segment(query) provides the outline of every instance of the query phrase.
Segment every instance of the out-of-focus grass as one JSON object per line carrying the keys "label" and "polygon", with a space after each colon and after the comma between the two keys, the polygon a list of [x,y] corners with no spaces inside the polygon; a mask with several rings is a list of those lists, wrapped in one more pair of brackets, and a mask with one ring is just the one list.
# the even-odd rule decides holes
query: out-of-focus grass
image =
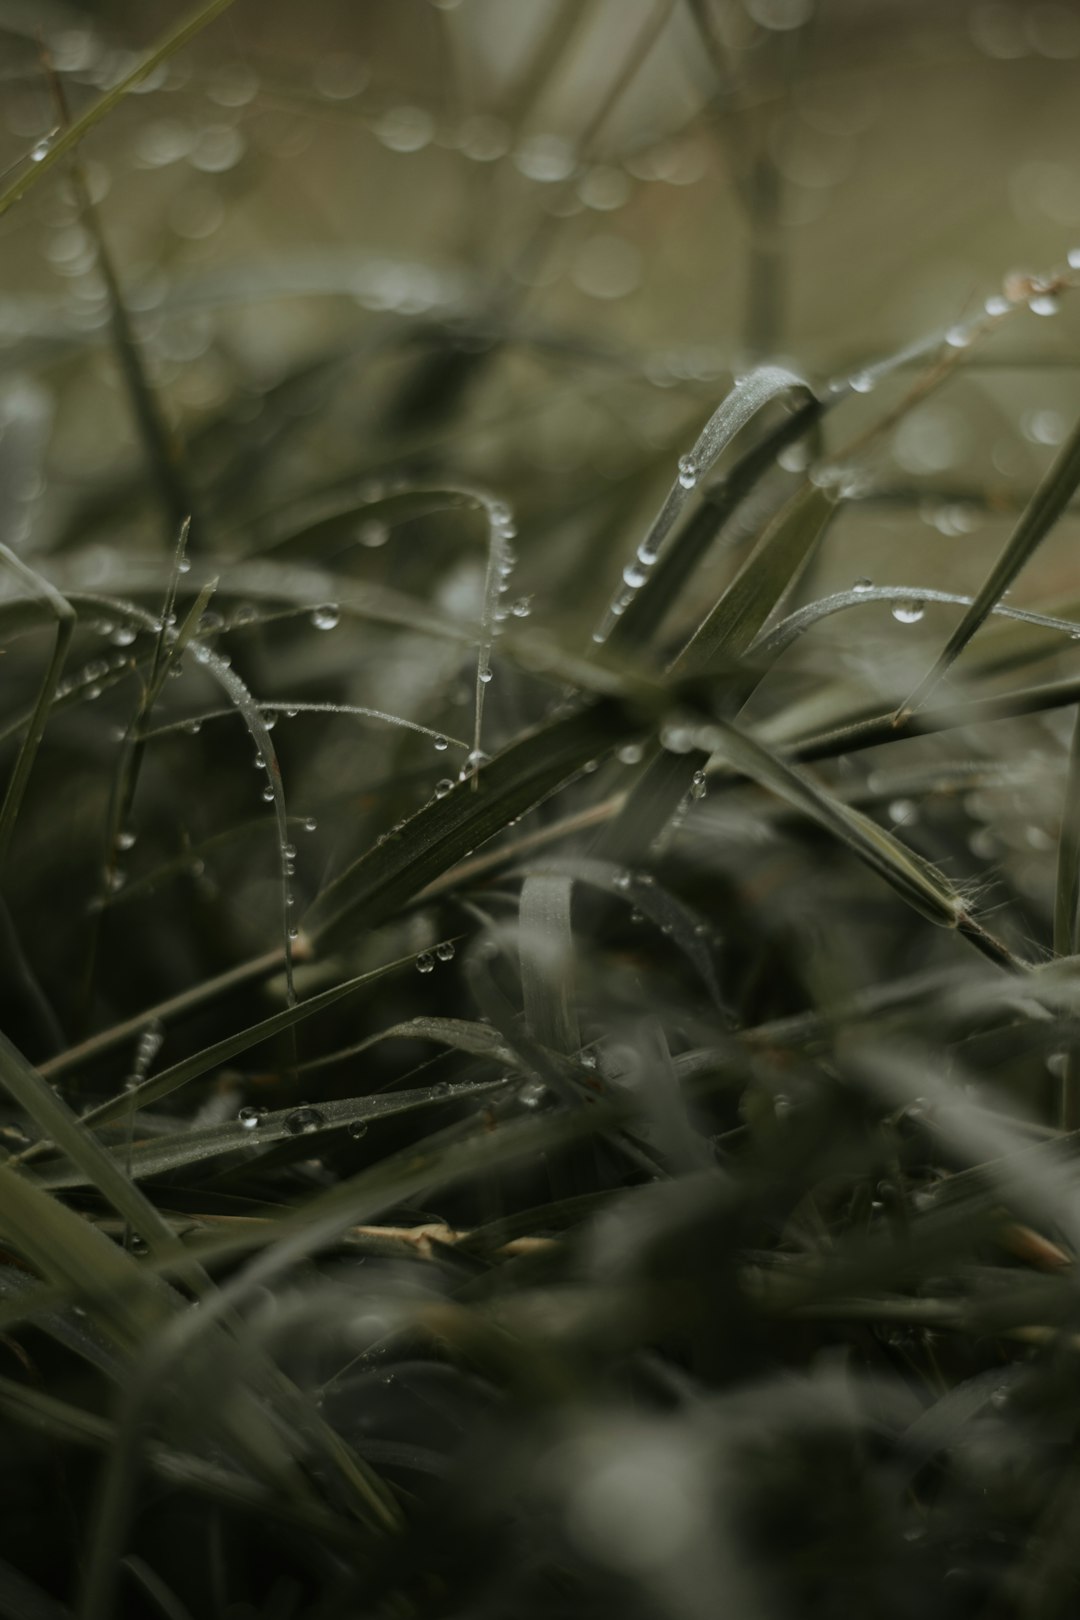
{"label": "out-of-focus grass", "polygon": [[[1080,31],[1067,7],[978,6],[957,18],[772,0],[680,5],[265,7],[241,0],[192,20],[188,47],[137,74],[184,21],[168,6],[43,15],[44,50],[16,9],[0,10],[9,74],[0,453],[2,705],[0,1123],[0,1615],[34,1617],[599,1616],[1070,1616],[1075,1610],[1077,935],[1075,457],[1076,181],[1038,131],[1063,134]],[[969,195],[966,141],[979,134],[986,191]],[[927,96],[924,128],[900,118],[914,84]]]}

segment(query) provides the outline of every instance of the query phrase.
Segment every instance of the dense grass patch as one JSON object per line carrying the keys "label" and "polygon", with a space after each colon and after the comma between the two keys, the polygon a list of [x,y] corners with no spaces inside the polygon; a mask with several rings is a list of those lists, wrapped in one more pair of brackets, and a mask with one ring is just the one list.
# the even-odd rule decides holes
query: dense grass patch
{"label": "dense grass patch", "polygon": [[[601,1616],[1064,1617],[1076,1611],[1080,1069],[1079,589],[1070,595],[1080,430],[1045,409],[1019,463],[990,452],[984,427],[1035,327],[1078,296],[1080,254],[981,294],[971,315],[856,363],[837,331],[835,374],[775,357],[777,293],[761,236],[738,371],[709,348],[666,355],[532,315],[527,296],[583,190],[610,197],[619,165],[596,143],[670,18],[648,8],[577,147],[517,146],[526,204],[516,272],[461,284],[449,272],[355,262],[338,336],[285,359],[230,348],[228,288],[176,282],[156,315],[117,255],[83,144],[230,7],[219,0],[140,58],[95,74],[74,60],[70,29],[25,60],[54,96],[55,123],[4,178],[0,210],[14,221],[51,195],[77,240],[96,318],[23,355],[0,396],[1,1002],[0,1163],[0,1613],[13,1619]],[[108,365],[132,425],[131,455],[77,477],[66,460],[83,366]],[[194,365],[232,369],[218,399],[180,408],[157,342],[169,317],[206,323]],[[516,91],[525,106],[575,55],[574,7],[555,7]],[[392,151],[413,151],[424,108],[362,111]],[[722,72],[713,10],[686,7],[703,64]],[[758,5],[747,49],[777,50],[778,9]],[[587,262],[602,291],[628,262],[610,246]],[[938,455],[943,434],[972,442],[962,476]],[[349,63],[335,56],[319,93],[337,105]],[[722,83],[706,100],[705,127],[724,129]],[[471,116],[474,148],[504,126]]]}

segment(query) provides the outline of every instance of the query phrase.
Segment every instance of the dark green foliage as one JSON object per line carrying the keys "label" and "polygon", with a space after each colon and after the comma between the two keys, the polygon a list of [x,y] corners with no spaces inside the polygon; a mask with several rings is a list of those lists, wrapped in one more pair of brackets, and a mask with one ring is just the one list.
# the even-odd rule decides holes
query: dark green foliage
{"label": "dark green foliage", "polygon": [[[109,259],[102,324],[146,460],[66,483],[26,398],[10,407],[27,497],[11,494],[0,619],[0,1089],[0,1616],[15,1620],[436,1620],[771,1617],[1068,1620],[1080,1601],[1078,1568],[1080,968],[1076,603],[1001,600],[1075,520],[1076,433],[1030,482],[975,487],[945,503],[1003,514],[974,579],[944,556],[900,585],[846,577],[882,502],[946,501],[930,475],[894,490],[887,438],[937,389],[961,390],[1028,302],[1069,296],[1071,270],[1016,288],[972,321],[829,382],[768,363],[706,380],[644,365],[630,346],[534,319],[522,306],[569,207],[535,209],[512,273],[459,302],[416,294],[351,313],[348,340],[247,371],[226,398],[175,433],[139,344],[151,340]],[[615,425],[672,398],[610,475],[533,460],[533,413],[556,373],[584,396],[602,377]],[[218,0],[84,108],[5,184],[0,214],[50,195],[82,139],[229,4]],[[776,175],[761,153],[738,158],[756,281],[745,323],[752,345],[777,347]],[[554,5],[516,86],[518,128],[581,44],[581,9]],[[669,19],[662,5],[621,48],[614,106]],[[718,10],[695,2],[686,17],[711,74],[727,71]],[[596,114],[558,194],[595,162]],[[718,83],[711,106],[722,142],[737,84]],[[108,255],[106,209],[86,251]]]}

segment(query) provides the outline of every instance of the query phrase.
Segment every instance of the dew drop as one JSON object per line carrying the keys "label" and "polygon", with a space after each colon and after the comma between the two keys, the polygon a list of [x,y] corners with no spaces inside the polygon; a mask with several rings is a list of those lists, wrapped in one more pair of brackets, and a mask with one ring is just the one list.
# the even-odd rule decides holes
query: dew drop
{"label": "dew drop", "polygon": [[417,971],[423,974],[429,974],[434,970],[435,964],[434,956],[429,952],[421,952],[416,958],[415,963]]}
{"label": "dew drop", "polygon": [[358,1140],[366,1136],[369,1128],[367,1122],[362,1120],[352,1121],[348,1128],[348,1134],[353,1140]]}
{"label": "dew drop", "polygon": [[1047,292],[1034,294],[1028,301],[1028,306],[1032,313],[1041,316],[1052,316],[1058,313],[1059,307],[1059,300],[1054,294]]}
{"label": "dew drop", "polygon": [[436,751],[443,752],[448,748],[448,740],[445,736],[440,734],[434,738],[434,747]]}
{"label": "dew drop", "polygon": [[281,856],[287,861],[291,861],[295,860],[297,853],[296,846],[290,843],[286,843],[281,846]]}
{"label": "dew drop", "polygon": [[1070,268],[1076,269],[1080,269],[1080,248],[1074,248],[1069,250],[1067,257],[1067,261]]}
{"label": "dew drop", "polygon": [[971,328],[963,325],[954,325],[945,332],[945,343],[950,347],[958,349],[969,346],[972,340],[973,333]]}
{"label": "dew drop", "polygon": [[520,1101],[523,1107],[533,1110],[538,1109],[544,1102],[547,1094],[545,1085],[538,1081],[530,1081],[523,1086],[520,1095]]}
{"label": "dew drop", "polygon": [[202,723],[199,719],[193,718],[182,722],[183,730],[191,735],[198,735],[202,727]]}
{"label": "dew drop", "polygon": [[622,577],[625,584],[636,590],[644,584],[648,576],[646,571],[636,561],[630,563],[624,568]]}
{"label": "dew drop", "polygon": [[617,758],[621,763],[629,766],[639,764],[643,756],[643,749],[640,743],[629,743],[618,749]]}
{"label": "dew drop", "polygon": [[275,795],[273,784],[269,784],[262,789],[262,797],[264,801],[269,803],[274,801]]}
{"label": "dew drop", "polygon": [[488,667],[484,667],[478,673],[478,679],[483,684],[489,684],[493,678],[493,671]]}
{"label": "dew drop", "polygon": [[900,798],[890,802],[887,808],[887,813],[891,821],[898,825],[910,825],[918,819],[917,806],[913,800]]}
{"label": "dew drop", "polygon": [[370,549],[378,549],[387,543],[390,537],[390,530],[386,524],[375,520],[368,520],[361,524],[357,532],[357,537],[361,545]]}
{"label": "dew drop", "polygon": [[983,304],[986,315],[997,318],[1007,313],[1011,307],[1010,299],[1001,294],[995,294],[988,297]]}
{"label": "dew drop", "polygon": [[315,1108],[306,1105],[296,1108],[286,1119],[285,1124],[286,1131],[291,1135],[311,1134],[318,1130],[325,1122],[322,1114]]}
{"label": "dew drop", "polygon": [[690,791],[691,798],[698,800],[704,799],[707,792],[707,784],[706,775],[703,770],[698,770],[693,774]]}
{"label": "dew drop", "polygon": [[116,849],[123,851],[128,851],[135,845],[137,835],[132,829],[123,829],[117,834],[116,841]]}
{"label": "dew drop", "polygon": [[855,580],[852,588],[856,592],[862,594],[874,589],[871,579],[862,577]]}
{"label": "dew drop", "polygon": [[438,960],[445,962],[453,959],[455,955],[455,947],[453,943],[449,941],[444,941],[435,947],[435,954]]}
{"label": "dew drop", "polygon": [[699,477],[698,466],[691,455],[683,455],[678,462],[678,482],[683,488],[690,489],[695,487]]}
{"label": "dew drop", "polygon": [[849,379],[852,390],[863,395],[871,392],[876,385],[876,378],[868,370],[853,374]]}
{"label": "dew drop", "polygon": [[35,143],[30,153],[30,160],[35,163],[41,163],[51,150],[59,133],[59,128],[54,128]]}
{"label": "dew drop", "polygon": [[453,781],[448,778],[443,778],[436,783],[435,790],[435,796],[440,799],[446,796],[452,789],[454,785]]}
{"label": "dew drop", "polygon": [[896,603],[892,609],[892,615],[897,622],[904,624],[913,624],[921,621],[924,616],[925,606],[923,602],[918,600],[907,602]]}
{"label": "dew drop", "polygon": [[511,607],[511,614],[515,617],[521,619],[527,618],[531,612],[532,597],[528,596],[522,596],[515,601]]}
{"label": "dew drop", "polygon": [[113,628],[109,635],[109,639],[112,644],[118,646],[129,646],[135,641],[137,633],[136,627],[128,623],[121,623]]}
{"label": "dew drop", "polygon": [[307,816],[303,822],[303,827],[306,832],[311,833],[316,830],[318,824],[315,816]]}
{"label": "dew drop", "polygon": [[242,1128],[246,1130],[253,1130],[258,1127],[263,1116],[263,1110],[254,1106],[244,1106],[238,1112],[237,1119]]}
{"label": "dew drop", "polygon": [[336,604],[326,603],[315,608],[311,614],[311,622],[316,629],[323,630],[332,630],[338,625],[340,618],[340,610]]}

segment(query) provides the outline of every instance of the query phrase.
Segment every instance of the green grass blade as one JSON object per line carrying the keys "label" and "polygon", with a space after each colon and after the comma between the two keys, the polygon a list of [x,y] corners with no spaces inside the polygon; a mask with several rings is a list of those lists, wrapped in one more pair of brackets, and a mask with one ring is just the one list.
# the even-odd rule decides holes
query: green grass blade
{"label": "green grass blade", "polygon": [[75,148],[88,132],[112,112],[121,100],[171,56],[183,48],[205,28],[233,4],[235,0],[211,0],[208,4],[184,21],[145,56],[135,67],[53,140],[37,161],[27,168],[0,195],[0,217],[4,214],[28,192],[59,161]]}
{"label": "green grass blade", "polygon": [[718,659],[737,657],[745,653],[776,608],[791,591],[820,544],[837,509],[839,499],[834,491],[808,484],[794,496],[772,522],[727,589],[672,664],[675,674],[698,673],[709,670]]}
{"label": "green grass blade", "polygon": [[640,589],[618,619],[607,641],[613,651],[629,644],[646,646],[685,587],[691,588],[694,577],[723,528],[764,477],[774,468],[777,456],[811,430],[825,407],[813,396],[799,406],[739,460],[726,477],[705,492],[701,506],[658,557],[645,588]]}
{"label": "green grass blade", "polygon": [[913,691],[900,712],[899,719],[919,708],[947,672],[1016,577],[1057,522],[1080,484],[1080,425],[1079,421],[1031,499],[1016,528],[962,621],[950,637],[943,651],[930,671]]}
{"label": "green grass blade", "polygon": [[642,728],[643,716],[636,706],[608,699],[595,702],[569,716],[528,731],[484,767],[478,787],[471,792],[469,781],[460,782],[444,797],[432,801],[383,842],[367,852],[317,898],[304,919],[304,931],[318,949],[331,949],[362,931],[379,925],[455,863],[553,792],[581,768]]}
{"label": "green grass blade", "polygon": [[793,391],[809,392],[809,386],[801,377],[779,366],[761,366],[739,381],[711,416],[689,452],[679,460],[679,470],[660,509],[624,572],[623,583],[592,639],[601,644],[611,636],[622,613],[628,611],[638,590],[646,587],[648,577],[674,527],[691,498],[693,490],[740,431],[771,401]]}
{"label": "green grass blade", "polygon": [[57,1094],[4,1035],[0,1033],[0,1084],[20,1107],[35,1121],[45,1137],[52,1141],[82,1173],[86,1183],[95,1186],[105,1199],[139,1231],[153,1250],[172,1249],[176,1244],[170,1227],[153,1204],[138,1191],[124,1173],[120,1162],[107,1153]]}
{"label": "green grass blade", "polygon": [[[295,1141],[301,1134],[305,1140],[335,1130],[365,1128],[374,1121],[500,1090],[503,1082],[499,1079],[454,1085],[444,1084],[366,1097],[336,1099],[300,1109],[295,1106],[258,1115],[257,1122],[249,1127],[239,1120],[212,1126],[192,1126],[113,1150],[100,1149],[113,1167],[120,1168],[134,1181],[174,1173],[228,1154],[257,1152],[273,1143]],[[48,1164],[36,1169],[35,1183],[52,1191],[66,1191],[95,1184],[94,1176],[79,1168]]]}
{"label": "green grass blade", "polygon": [[567,1055],[578,1051],[581,1043],[574,993],[574,949],[571,922],[572,879],[558,874],[539,874],[526,877],[521,894],[519,921],[519,952],[526,1027],[533,1041],[552,1051]]}
{"label": "green grass blade", "polygon": [[290,1030],[303,1021],[368,984],[413,963],[411,955],[365,972],[301,1002],[295,1003],[262,1021],[230,1035],[140,1083],[133,1091],[113,1098],[88,1111],[82,1121],[85,1126],[97,1126],[117,1118],[131,1108],[138,1109],[159,1101],[210,1070],[240,1053]]}
{"label": "green grass blade", "polygon": [[0,809],[0,867],[6,861],[15,824],[54,699],[76,622],[75,611],[62,595],[30,568],[5,545],[0,544],[0,559],[49,611],[56,624],[53,650],[41,683],[37,700],[27,722],[25,732]]}
{"label": "green grass blade", "polygon": [[854,808],[841,802],[808,776],[795,770],[764,746],[725,722],[701,728],[699,742],[723,756],[737,769],[795,807],[835,837],[881,877],[916,911],[939,926],[958,930],[994,960],[1011,967],[1018,966],[1003,945],[985,933],[970,914],[964,900],[933,865],[902,844],[899,839]]}

